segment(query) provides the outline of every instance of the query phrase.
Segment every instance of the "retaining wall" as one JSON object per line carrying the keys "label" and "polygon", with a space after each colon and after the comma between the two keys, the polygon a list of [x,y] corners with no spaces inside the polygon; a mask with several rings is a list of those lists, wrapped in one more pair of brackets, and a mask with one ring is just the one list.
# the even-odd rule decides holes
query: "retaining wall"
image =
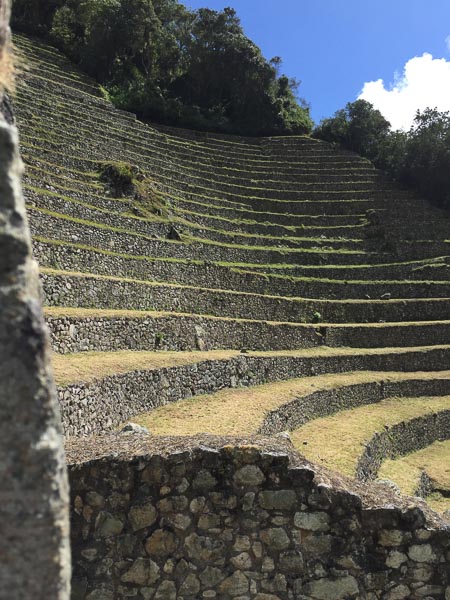
{"label": "retaining wall", "polygon": [[426,371],[447,369],[450,356],[450,349],[433,349],[426,352],[412,351],[362,355],[338,354],[334,356],[270,356],[262,357],[243,355],[226,360],[195,362],[195,354],[191,364],[181,366],[135,371],[109,376],[90,382],[77,382],[57,389],[64,431],[69,437],[109,431],[137,414],[150,411],[167,403],[198,395],[211,393],[227,387],[249,386],[324,373],[340,373],[358,370],[377,371]]}
{"label": "retaining wall", "polygon": [[379,469],[383,461],[388,458],[394,458],[422,449],[437,441],[442,441],[450,439],[450,410],[446,410],[422,416],[387,427],[381,432],[377,432],[366,445],[357,465],[356,476],[364,481],[376,478]]}
{"label": "retaining wall", "polygon": [[379,381],[350,385],[334,388],[330,390],[321,390],[311,394],[294,399],[271,411],[267,414],[259,430],[263,434],[271,434],[295,429],[314,419],[331,415],[341,411],[356,408],[364,405],[376,403],[388,398],[450,395],[450,379],[436,379],[428,380],[412,379],[404,381]]}
{"label": "retaining wall", "polygon": [[345,323],[416,321],[444,320],[448,318],[450,299],[380,300],[376,301],[362,300],[346,301],[308,300],[257,295],[166,284],[155,284],[130,280],[90,276],[86,274],[59,274],[41,273],[44,291],[44,304],[51,306],[139,310],[157,310],[212,315],[222,317],[292,322],[312,322],[317,311],[320,321],[327,322]]}
{"label": "retaining wall", "polygon": [[[442,522],[416,506],[408,506],[384,487],[375,488],[370,496],[365,488],[343,481],[332,481],[300,458],[290,455],[287,447],[264,440],[233,448],[234,440],[219,440],[207,437],[191,440],[162,439],[156,442],[142,435],[138,438],[123,434],[112,439],[99,440],[93,452],[91,444],[69,446],[70,473],[72,497],[72,544],[74,559],[73,600],[112,600],[131,597],[141,600],[165,600],[206,598],[266,600],[415,599],[430,598],[441,600],[450,596],[450,567],[446,558],[450,545],[450,533]],[[116,456],[106,456],[104,448],[114,445]],[[78,454],[87,458],[83,463]]]}
{"label": "retaining wall", "polygon": [[297,349],[324,345],[334,347],[344,346],[357,348],[423,346],[446,344],[450,338],[450,322],[400,326],[368,327],[361,326],[333,327],[325,325],[304,325],[258,321],[227,319],[189,315],[175,315],[97,316],[80,316],[47,316],[47,324],[50,331],[53,351],[63,354],[86,351],[113,351],[121,349],[140,350],[208,350],[221,349],[274,350]]}

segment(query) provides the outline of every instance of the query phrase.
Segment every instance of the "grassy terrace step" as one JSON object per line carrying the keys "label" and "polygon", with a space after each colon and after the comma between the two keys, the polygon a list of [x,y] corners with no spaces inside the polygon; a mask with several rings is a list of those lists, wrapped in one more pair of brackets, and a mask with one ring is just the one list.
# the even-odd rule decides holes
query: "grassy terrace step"
{"label": "grassy terrace step", "polygon": [[[350,212],[358,206],[364,210],[378,208],[386,208],[386,201],[384,192],[375,191],[371,196],[377,196],[370,200],[361,192],[336,193],[341,199],[344,195],[348,196],[348,202],[342,202],[346,210],[339,209],[339,201],[331,197],[327,200],[305,200],[293,201],[267,200],[262,197],[252,196],[237,198],[229,193],[229,199],[219,198],[213,189],[189,187],[187,192],[181,190],[184,200],[194,200],[207,202],[221,208],[224,204],[228,207],[236,209],[247,204],[251,207],[256,206],[262,209],[266,204],[271,211],[276,209],[293,210],[301,213],[302,209],[307,213],[337,213]],[[179,189],[172,184],[168,187],[161,183],[160,188],[171,195],[180,193]],[[35,137],[30,138],[23,134],[23,139],[26,149],[30,151],[30,144],[35,144]],[[103,157],[99,155],[97,161],[90,161],[90,168],[94,167],[94,163],[100,161]],[[54,142],[47,142],[47,148],[55,148]],[[302,193],[306,198],[312,195],[306,192]],[[75,162],[77,167],[81,166],[77,158]],[[116,159],[124,158],[121,153]],[[81,152],[81,147],[75,150]],[[206,195],[212,191],[213,195]]]}
{"label": "grassy terrace step", "polygon": [[[264,383],[326,373],[342,373],[356,370],[389,371],[416,371],[419,363],[422,370],[442,369],[448,362],[450,347],[441,347],[403,350],[393,349],[362,351],[323,348],[291,352],[252,353],[218,360],[205,360],[179,366],[172,366],[169,355],[164,362],[165,366],[152,369],[150,353],[145,353],[149,367],[118,374],[114,371],[117,363],[123,364],[126,359],[116,353],[103,353],[100,359],[95,353],[84,353],[80,359],[70,355],[55,357],[63,369],[57,380],[66,384],[58,389],[63,421],[67,434],[72,435],[82,427],[83,432],[108,430],[136,414],[148,411],[160,405],[238,385],[248,387]],[[73,373],[70,366],[76,362],[78,366],[77,372]],[[82,364],[86,365],[87,373],[83,374]],[[105,406],[111,405],[111,409],[105,414]],[[119,402],[125,395],[127,403]],[[84,416],[81,423],[79,418],[80,412]],[[134,367],[135,361],[130,359]]]}
{"label": "grassy terrace step", "polygon": [[43,268],[41,272],[44,290],[44,303],[48,306],[70,306],[84,308],[143,310],[158,310],[249,319],[295,322],[310,322],[317,321],[343,323],[348,322],[359,323],[368,322],[433,321],[445,319],[449,315],[450,298],[386,300],[331,300],[292,298],[255,294],[226,290],[209,289],[195,286],[167,284],[116,277],[56,270]]}
{"label": "grassy terrace step", "polygon": [[[105,131],[121,139],[131,139],[137,144],[160,153],[164,152],[174,160],[178,159],[192,161],[196,158],[207,164],[214,165],[242,170],[246,168],[257,168],[261,170],[269,165],[286,169],[288,165],[295,167],[321,167],[330,164],[330,168],[348,166],[367,169],[369,163],[354,155],[346,155],[341,152],[313,154],[306,152],[302,152],[296,156],[281,155],[277,157],[271,156],[259,155],[252,158],[239,156],[232,152],[224,153],[181,143],[179,139],[163,137],[154,129],[137,121],[124,123],[122,129],[118,126],[121,115],[119,111],[106,107],[102,101],[97,102],[93,96],[86,96],[89,100],[84,113],[84,123],[99,134],[99,139],[103,139]],[[30,79],[26,85],[26,92],[19,90],[18,103],[22,102],[24,114],[27,109],[26,99],[33,96],[33,103],[43,117],[56,116],[51,111],[52,105],[50,101],[51,93],[46,96],[42,95],[43,82]],[[60,89],[55,88],[53,98],[65,105],[59,112],[60,123],[75,128],[76,114],[80,96],[78,92],[72,102],[66,94],[60,95]],[[191,154],[189,160],[182,156],[187,152]],[[51,91],[51,82],[48,82],[47,91]],[[126,130],[127,136],[123,135]]]}
{"label": "grassy terrace step", "polygon": [[450,273],[450,256],[437,256],[436,257],[418,260],[407,260],[383,263],[360,265],[310,265],[300,266],[281,264],[262,265],[254,264],[234,264],[233,266],[248,271],[266,274],[272,274],[289,277],[306,277],[336,279],[343,281],[348,280],[375,280],[385,278],[407,280],[448,280]]}
{"label": "grassy terrace step", "polygon": [[[165,369],[187,364],[200,364],[210,361],[229,361],[237,358],[243,363],[253,364],[276,363],[288,359],[292,359],[291,363],[302,373],[312,375],[311,370],[324,373],[346,373],[356,370],[348,367],[359,364],[358,370],[373,371],[399,371],[406,373],[414,373],[418,359],[425,358],[429,365],[427,378],[433,378],[431,367],[434,359],[437,366],[443,365],[450,352],[450,345],[434,347],[365,349],[332,348],[324,347],[291,351],[249,352],[245,354],[231,350],[184,352],[143,352],[131,351],[109,352],[88,352],[53,356],[53,367],[56,384],[60,386],[103,379],[110,376],[138,371]],[[272,371],[273,381],[283,381],[282,372]],[[364,365],[373,365],[370,370]]]}
{"label": "grassy terrace step", "polygon": [[[133,417],[133,421],[146,427],[155,435],[194,435],[201,432],[207,432],[216,435],[246,435],[254,433],[273,434],[276,430],[281,431],[286,430],[284,421],[279,428],[271,416],[291,406],[298,406],[300,413],[298,417],[306,422],[314,418],[321,412],[325,414],[335,412],[350,404],[357,405],[380,401],[382,397],[382,383],[400,392],[408,393],[415,381],[430,391],[434,385],[436,389],[450,390],[450,371],[427,373],[375,372],[364,371],[345,373],[320,375],[255,386],[250,388],[224,389],[212,394],[199,396],[157,408],[156,410]],[[268,421],[273,424],[273,430],[269,431],[264,428]]]}
{"label": "grassy terrace step", "polygon": [[427,485],[428,489],[424,495],[431,508],[439,512],[450,510],[450,441],[438,441],[423,449],[395,459],[388,459],[384,461],[379,472],[379,478],[384,479],[389,479],[399,486],[402,492],[409,495],[414,495],[419,491],[422,484],[421,480],[424,472],[427,479]]}
{"label": "grassy terrace step", "polygon": [[199,363],[206,361],[221,360],[229,360],[240,355],[236,350],[219,350],[205,352],[166,352],[162,351],[156,352],[132,352],[122,351],[102,353],[98,352],[90,352],[78,354],[58,355],[53,356],[52,362],[55,380],[58,386],[63,386],[77,382],[89,382],[111,376],[142,370],[155,370]]}
{"label": "grassy terrace step", "polygon": [[379,324],[305,324],[250,320],[165,312],[88,309],[67,307],[45,307],[45,314],[50,331],[53,350],[59,353],[119,350],[187,350],[206,349],[291,350],[325,345],[329,347],[354,347],[365,348],[422,346],[443,345],[450,339],[450,321]]}
{"label": "grassy terrace step", "polygon": [[[246,196],[255,197],[264,197],[281,202],[303,198],[309,199],[315,195],[329,192],[336,195],[340,190],[345,194],[352,192],[354,196],[361,195],[361,190],[369,196],[383,191],[390,192],[389,188],[385,185],[378,185],[374,182],[365,178],[359,182],[352,177],[349,181],[335,182],[326,182],[326,177],[318,174],[309,182],[304,183],[279,181],[263,181],[251,178],[247,181],[241,177],[237,183],[231,183],[233,178],[228,175],[221,177],[225,181],[220,184],[218,176],[212,175],[206,179],[204,172],[198,170],[196,174],[179,172],[172,167],[166,167],[156,168],[153,160],[152,176],[158,175],[162,183],[173,178],[177,181],[181,181],[181,185],[194,190],[200,185],[206,184],[206,188],[220,194],[232,192],[233,196],[242,197],[246,203],[250,205],[250,200],[246,200]],[[79,185],[93,187],[92,181],[77,181]],[[39,176],[44,171],[48,178],[52,173],[48,171],[41,168],[38,172]],[[309,177],[300,174],[298,178],[303,182]],[[393,188],[392,193],[398,193],[403,195],[403,192]],[[29,132],[25,135],[33,135],[33,132]],[[56,141],[52,137],[48,141]],[[40,128],[38,133],[42,135]],[[57,178],[53,174],[53,179]],[[101,187],[98,183],[96,187]],[[33,159],[38,162],[37,158]]]}
{"label": "grassy terrace step", "polygon": [[[338,170],[336,169],[322,169],[318,170],[310,169],[297,169],[291,168],[283,170],[280,166],[276,171],[270,172],[267,167],[262,170],[253,169],[250,171],[241,171],[229,168],[217,169],[207,164],[196,165],[194,163],[190,169],[182,165],[178,165],[180,174],[186,169],[191,171],[193,167],[201,168],[202,173],[209,174],[209,179],[220,177],[224,179],[232,180],[236,179],[241,181],[253,179],[262,183],[271,178],[277,184],[288,178],[295,181],[295,178],[314,177],[320,177],[326,180],[327,176],[337,179],[340,178],[354,180],[354,178],[363,178],[367,177],[366,172],[357,169],[347,168]],[[25,157],[27,164],[32,164],[48,169],[49,163],[45,161],[37,154],[34,156],[26,153]],[[85,183],[93,180],[91,175],[85,175],[81,170],[76,173]],[[58,174],[64,167],[55,163],[52,172]],[[80,166],[87,167],[84,164]]]}
{"label": "grassy terrace step", "polygon": [[[46,188],[36,187],[43,182],[25,176],[24,185],[25,196],[28,206],[43,209],[47,211],[60,213],[73,218],[127,230],[135,233],[166,238],[173,222],[185,234],[191,237],[203,238],[221,243],[242,245],[298,247],[318,247],[331,245],[335,248],[359,249],[365,240],[350,237],[351,231],[347,229],[347,237],[335,235],[319,236],[317,229],[305,236],[302,229],[292,231],[288,229],[281,230],[285,235],[269,235],[276,232],[268,231],[266,235],[262,234],[222,230],[188,221],[189,215],[161,217],[151,216],[144,218],[131,214],[133,207],[126,203],[112,201],[104,197],[89,197],[91,203],[86,202],[84,194],[81,198],[65,195],[73,192],[65,190],[64,194],[59,193],[55,187],[46,183]],[[224,221],[217,220],[215,224],[220,227]]]}
{"label": "grassy terrace step", "polygon": [[29,74],[33,76],[41,76],[45,72],[45,78],[51,78],[52,83],[60,82],[70,87],[97,97],[102,97],[98,83],[81,71],[77,70],[71,62],[61,54],[57,52],[50,52],[46,51],[36,52],[37,40],[24,40],[24,38],[15,34],[14,41],[19,60],[21,61],[22,81],[26,79]]}
{"label": "grassy terrace step", "polygon": [[102,224],[69,217],[63,214],[36,208],[29,206],[31,233],[41,238],[65,241],[75,241],[80,244],[90,246],[94,244],[99,249],[132,255],[199,260],[269,264],[322,264],[327,262],[335,264],[366,264],[380,256],[375,253],[352,250],[339,249],[335,250],[330,246],[318,248],[287,248],[226,244],[200,238],[186,238],[184,242],[157,239],[122,228],[116,228]]}
{"label": "grassy terrace step", "polygon": [[[261,235],[276,235],[280,236],[293,234],[301,236],[305,235],[344,236],[352,235],[361,236],[361,230],[367,226],[367,221],[364,214],[354,215],[305,215],[292,217],[297,223],[292,225],[272,223],[268,221],[257,221],[253,219],[240,219],[238,214],[233,219],[233,215],[226,216],[205,214],[202,207],[195,210],[182,209],[177,205],[176,212],[181,218],[185,218],[191,222],[209,227],[223,229],[230,231],[254,233]],[[300,217],[302,223],[298,223]]]}
{"label": "grassy terrace step", "polygon": [[166,261],[143,256],[138,258],[109,251],[101,251],[94,247],[84,247],[79,244],[41,239],[37,239],[34,245],[34,253],[41,266],[72,271],[79,270],[95,274],[122,276],[139,279],[148,279],[152,281],[186,284],[194,282],[200,287],[210,287],[276,296],[331,299],[362,298],[401,298],[450,297],[450,281],[384,280],[380,281],[364,280],[335,280],[312,278],[290,278],[274,275],[266,275],[210,264],[190,264],[185,261]]}
{"label": "grassy terrace step", "polygon": [[310,460],[347,475],[354,476],[356,471],[358,460],[364,449],[364,444],[370,441],[374,434],[386,427],[408,421],[417,417],[436,412],[444,411],[450,409],[450,395],[439,397],[390,398],[376,404],[343,411],[335,415],[314,420],[294,431],[292,437],[294,445]]}
{"label": "grassy terrace step", "polygon": [[[358,219],[365,215],[368,210],[378,209],[382,210],[383,206],[369,200],[306,201],[297,203],[295,207],[295,212],[283,211],[281,206],[278,212],[265,210],[256,208],[252,210],[221,204],[219,200],[198,195],[190,194],[186,197],[177,199],[173,204],[175,211],[181,209],[185,215],[185,211],[204,212],[206,216],[220,217],[234,219],[255,221],[259,223],[270,223],[278,225],[289,225],[300,227],[311,219],[317,217],[325,217],[328,223],[331,217],[341,217],[343,222],[347,222],[353,218]],[[172,198],[171,194],[167,195]]]}
{"label": "grassy terrace step", "polygon": [[[142,235],[153,238],[166,238],[173,224],[164,218],[142,218],[131,214],[132,208],[128,203],[117,203],[107,210],[108,202],[102,202],[100,206],[85,203],[84,200],[60,195],[53,191],[36,188],[25,184],[24,193],[28,210],[35,215],[35,219],[39,219],[39,215],[60,215],[60,218],[70,219],[74,222],[94,223],[101,227],[123,230],[138,235]],[[194,226],[190,230],[193,234],[201,230]],[[179,227],[181,229],[181,220]]]}
{"label": "grassy terrace step", "polygon": [[[175,167],[162,167],[156,168],[154,164],[153,172],[157,177],[162,188],[169,192],[184,193],[192,193],[206,197],[220,197],[233,202],[240,197],[244,202],[271,210],[278,206],[294,207],[302,201],[317,201],[338,199],[347,200],[358,200],[367,199],[381,203],[390,194],[395,194],[397,201],[404,199],[410,199],[411,193],[393,189],[384,185],[380,186],[371,182],[353,183],[349,182],[338,185],[334,183],[323,184],[318,177],[317,183],[297,184],[290,190],[281,184],[274,188],[260,187],[254,185],[241,185],[221,183],[213,180],[208,181],[201,174],[195,175],[186,173],[178,175]],[[67,131],[64,136],[53,132],[47,127],[43,129],[38,127],[23,131],[23,138],[25,142],[44,136],[41,143],[49,147],[54,147],[60,144],[64,144],[69,154],[75,154],[82,151],[79,140],[80,132],[75,132],[73,142],[68,137]],[[110,139],[108,147],[102,157],[102,148],[97,148],[98,160],[108,156],[113,160],[119,161],[124,159],[123,143],[115,147]],[[135,146],[130,146],[130,150],[125,152],[127,159],[143,167],[151,158],[147,154],[134,152]],[[60,131],[61,127],[56,127],[54,131]]]}
{"label": "grassy terrace step", "polygon": [[[352,189],[352,184],[360,184],[367,183],[379,187],[386,187],[394,191],[398,189],[372,169],[372,171],[351,168],[335,171],[331,169],[295,169],[291,168],[283,172],[278,169],[270,172],[270,166],[262,170],[251,169],[247,170],[224,169],[223,173],[206,163],[195,164],[190,168],[182,163],[177,162],[177,169],[185,176],[197,179],[200,172],[202,181],[219,182],[223,185],[244,186],[251,188],[279,188],[295,190],[303,188],[309,190],[315,184],[326,189],[332,186],[333,189],[345,188]],[[23,109],[22,118],[33,119],[35,129],[41,136],[46,131],[53,131],[46,128],[45,121],[40,119],[29,109]],[[161,175],[167,170],[167,164],[157,152],[152,160],[154,169],[158,164],[161,168]],[[93,136],[92,131],[86,129],[86,135]],[[25,124],[23,129],[27,130],[29,126]],[[33,132],[32,128],[27,132]]]}
{"label": "grassy terrace step", "polygon": [[[144,131],[148,142],[152,138],[169,150],[181,153],[188,150],[198,157],[204,157],[211,161],[211,154],[215,154],[213,160],[231,160],[237,164],[244,162],[250,164],[275,161],[288,163],[311,158],[311,162],[322,163],[326,158],[335,164],[345,162],[362,167],[368,168],[371,164],[355,155],[331,149],[326,143],[320,142],[320,149],[312,150],[305,148],[291,152],[286,150],[278,154],[247,151],[243,153],[238,152],[235,148],[226,150],[223,144],[220,149],[212,149],[203,145],[184,142],[178,137],[162,135],[155,129],[143,124],[127,115],[121,127],[128,127],[131,135],[141,136]],[[36,98],[35,104],[43,109],[49,106],[49,97],[58,98],[64,101],[60,114],[69,120],[76,112],[77,101],[82,95],[77,89],[73,89],[73,98],[70,97],[70,89],[65,86],[54,85],[50,79],[45,82],[48,92],[47,96],[42,97],[39,93],[43,86],[42,78],[37,74],[36,78],[28,77],[26,87],[30,95]],[[91,117],[94,123],[103,121],[112,130],[119,128],[123,113],[107,105],[104,101],[87,94],[89,104],[86,108],[86,118]],[[19,95],[25,96],[23,91],[19,90]],[[246,148],[250,147],[247,143]]]}

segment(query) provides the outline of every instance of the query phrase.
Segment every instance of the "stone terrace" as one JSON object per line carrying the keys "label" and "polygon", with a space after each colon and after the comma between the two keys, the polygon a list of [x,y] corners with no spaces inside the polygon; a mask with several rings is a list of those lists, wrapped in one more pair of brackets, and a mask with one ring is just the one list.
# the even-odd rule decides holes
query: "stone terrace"
{"label": "stone terrace", "polygon": [[[308,458],[308,446],[303,444],[301,426],[342,412],[385,401],[422,402],[420,410],[393,424],[395,441],[389,448],[383,432],[370,431],[352,476],[374,480],[384,458],[402,455],[449,438],[450,382],[450,218],[388,180],[366,160],[307,137],[251,139],[192,132],[141,123],[131,114],[118,110],[103,98],[97,85],[50,47],[18,35],[15,41],[24,58],[24,73],[14,102],[26,169],[24,184],[35,255],[40,264],[45,310],[50,331],[63,423],[73,456],[83,448],[82,436],[110,432],[128,420],[145,419],[154,435],[167,434],[164,423],[176,423],[180,435],[207,432],[223,435],[275,434],[287,429],[294,431],[293,440]],[[343,585],[330,586],[316,575],[293,597],[298,564],[289,558],[277,584],[255,583],[246,588],[250,575],[235,576],[246,590],[239,597],[221,579],[201,596],[193,577],[176,598],[347,598],[447,598],[442,581],[433,587],[409,565],[407,583],[396,583],[376,595],[375,584],[358,582],[348,561],[334,568]],[[135,568],[123,576],[120,593],[103,586],[95,590],[95,557],[84,553],[75,573],[88,572],[88,600],[136,596],[140,598],[172,598],[173,586],[142,575],[149,565],[136,556]],[[120,196],[99,177],[105,164],[125,163],[133,168],[145,193]],[[79,524],[80,531],[91,523],[90,511],[102,508],[91,495]],[[145,593],[136,587],[136,578],[146,579]],[[114,528],[114,517],[98,526]],[[246,570],[230,558],[237,574]],[[81,498],[86,491],[75,475]]]}

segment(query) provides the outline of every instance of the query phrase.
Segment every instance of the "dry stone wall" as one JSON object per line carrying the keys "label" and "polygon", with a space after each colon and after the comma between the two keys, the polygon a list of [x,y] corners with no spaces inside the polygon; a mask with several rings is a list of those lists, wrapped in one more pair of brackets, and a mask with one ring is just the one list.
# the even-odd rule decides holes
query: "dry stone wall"
{"label": "dry stone wall", "polygon": [[[20,182],[22,166],[18,153],[18,141],[16,128],[8,124],[0,112],[0,411],[0,600],[69,600],[70,561],[68,543],[68,492],[60,423],[54,387],[49,368],[49,353],[40,304],[37,265],[31,258],[31,246]],[[0,0],[0,85],[5,57],[4,48],[9,38],[7,23],[10,3]]]}
{"label": "dry stone wall", "polygon": [[[295,399],[269,412],[266,416],[259,432],[266,435],[286,431],[292,431],[313,419],[322,417],[368,404],[376,403],[388,398],[403,397],[438,396],[450,395],[450,379],[412,379],[404,381],[380,381],[356,384],[330,390],[323,390]],[[416,441],[416,436],[410,436],[417,444],[424,443],[424,438],[421,434]],[[395,444],[390,454],[400,453],[400,445]],[[386,435],[387,443],[392,440],[391,434],[392,428],[388,428]],[[368,461],[373,454],[368,445],[366,453]],[[383,458],[382,447],[376,454],[382,462]],[[445,429],[441,427],[439,435],[434,439],[440,439]],[[428,437],[432,436],[433,431],[430,431]],[[448,430],[450,436],[450,426]]]}
{"label": "dry stone wall", "polygon": [[435,298],[448,296],[447,283],[435,282],[405,281],[401,283],[394,281],[353,283],[339,278],[333,281],[327,279],[312,281],[308,279],[298,280],[232,269],[204,261],[196,264],[192,264],[168,260],[156,260],[146,256],[138,257],[101,252],[91,249],[69,244],[44,243],[38,241],[34,242],[34,253],[41,266],[72,271],[88,272],[103,275],[112,275],[154,281],[176,283],[208,288],[213,286],[217,289],[228,290],[239,290],[243,292],[288,297],[340,299],[382,298],[386,296],[396,298],[430,297]]}
{"label": "dry stone wall", "polygon": [[149,350],[211,350],[216,349],[277,350],[306,348],[321,344],[322,336],[319,329],[312,326],[299,327],[295,325],[283,324],[275,324],[246,320],[230,320],[197,316],[156,316],[151,315],[139,317],[95,317],[47,316],[53,350],[62,354],[85,351],[114,351],[120,349]]}
{"label": "dry stone wall", "polygon": [[[198,440],[195,447],[180,447],[174,439],[160,441],[158,450],[143,436],[133,438],[136,454],[127,457],[125,448],[131,434],[121,435],[128,440],[120,442],[120,437],[97,442],[93,457],[83,463],[70,465],[72,496],[72,534],[74,558],[74,600],[112,600],[132,597],[138,600],[186,600],[190,599],[257,600],[424,599],[444,600],[450,596],[450,532],[439,523],[431,522],[420,508],[409,506],[383,487],[374,488],[372,498],[363,498],[353,483],[347,489],[335,481],[332,486],[299,457],[289,457],[286,448],[267,441],[268,449],[249,444],[235,448],[235,441]],[[102,446],[114,446],[117,456],[102,456]],[[80,442],[74,441],[74,457]]]}
{"label": "dry stone wall", "polygon": [[[346,372],[357,370],[419,370],[433,370],[447,368],[449,357],[448,351],[436,349],[425,355],[420,351],[373,356],[369,355],[308,356],[304,357],[287,356],[259,357],[242,355],[228,360],[211,360],[176,367],[135,371],[120,375],[114,375],[90,382],[74,383],[58,389],[64,431],[69,437],[110,431],[137,414],[150,411],[169,402],[213,392],[227,387],[248,386],[323,373]],[[325,402],[322,414],[328,414]]]}
{"label": "dry stone wall", "polygon": [[356,473],[358,478],[364,481],[376,478],[378,472],[383,460],[411,453],[426,447],[437,441],[442,441],[450,439],[450,410],[444,410],[439,412],[425,415],[387,427],[381,432],[376,433],[366,445],[363,453],[358,462]]}
{"label": "dry stone wall", "polygon": [[67,314],[47,316],[53,350],[61,354],[86,351],[113,351],[121,349],[148,350],[212,350],[216,349],[277,350],[298,349],[324,345],[333,347],[342,346],[358,347],[407,346],[424,346],[436,344],[446,344],[450,336],[450,323],[426,324],[416,328],[394,325],[380,327],[360,326],[336,327],[324,325],[302,325],[245,320],[225,319],[192,315],[144,315],[74,316]]}
{"label": "dry stone wall", "polygon": [[137,280],[116,279],[112,277],[80,275],[69,272],[64,274],[43,272],[41,276],[44,290],[44,304],[48,306],[64,306],[84,308],[122,309],[135,310],[157,310],[210,315],[234,318],[295,322],[312,322],[315,312],[319,312],[322,321],[340,323],[350,322],[357,323],[386,321],[443,320],[448,318],[450,303],[448,299],[429,299],[395,300],[371,302],[367,300],[355,301],[351,304],[337,301],[289,298],[247,294],[227,291],[190,287],[184,287],[162,283],[154,284]]}

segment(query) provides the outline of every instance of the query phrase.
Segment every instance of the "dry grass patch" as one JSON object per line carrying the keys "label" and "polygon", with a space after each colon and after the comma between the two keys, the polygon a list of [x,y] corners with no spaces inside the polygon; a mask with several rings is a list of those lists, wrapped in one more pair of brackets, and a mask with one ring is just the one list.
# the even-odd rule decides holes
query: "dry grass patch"
{"label": "dry grass patch", "polygon": [[395,398],[384,400],[378,403],[340,412],[335,415],[315,420],[301,427],[293,432],[292,437],[294,444],[308,459],[349,476],[354,476],[357,462],[363,450],[364,444],[371,439],[375,432],[383,430],[385,426],[390,426],[426,414],[450,408],[450,395],[441,397]]}
{"label": "dry grass patch", "polygon": [[[437,441],[426,448],[397,459],[384,461],[379,473],[379,478],[393,480],[403,492],[412,495],[418,488],[421,472],[425,471],[433,482],[437,490],[443,490],[450,493],[450,441],[441,442]],[[434,510],[442,511],[450,509],[450,499],[443,496],[438,491],[427,497],[427,501]]]}
{"label": "dry grass patch", "polygon": [[179,366],[209,360],[229,359],[238,355],[239,351],[177,352],[121,351],[115,352],[89,352],[63,355],[53,354],[52,360],[55,379],[57,384],[61,386],[80,381],[87,382],[113,375],[116,375],[138,370],[145,370]]}
{"label": "dry grass patch", "polygon": [[301,378],[261,385],[250,388],[225,389],[212,394],[198,396],[160,407],[151,412],[133,417],[131,420],[145,426],[155,435],[192,435],[205,432],[218,435],[243,435],[257,432],[268,412],[299,397],[308,395],[321,390],[327,390],[360,383],[379,381],[407,380],[413,378],[450,377],[450,371],[443,373],[405,373],[353,372],[341,374],[329,374],[318,376]]}

